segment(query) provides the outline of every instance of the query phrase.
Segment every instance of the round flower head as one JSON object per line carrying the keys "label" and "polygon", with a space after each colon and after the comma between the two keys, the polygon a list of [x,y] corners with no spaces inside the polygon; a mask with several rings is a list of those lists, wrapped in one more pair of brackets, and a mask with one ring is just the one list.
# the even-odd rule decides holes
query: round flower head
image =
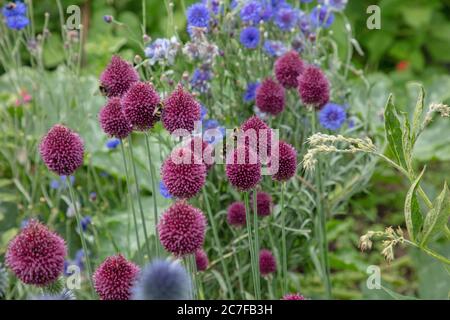
{"label": "round flower head", "polygon": [[259,262],[260,272],[262,276],[266,276],[276,271],[276,261],[273,255],[269,250],[264,249],[260,251],[259,260]]}
{"label": "round flower head", "polygon": [[164,106],[162,114],[162,122],[166,130],[167,130],[171,133],[178,129],[183,129],[192,132],[196,121],[200,121],[201,117],[201,107],[191,94],[183,90],[183,86],[179,85],[178,88],[167,97],[164,102]]}
{"label": "round flower head", "polygon": [[284,300],[306,300],[305,297],[297,293],[292,293],[294,294],[287,294],[281,299]]}
{"label": "round flower head", "polygon": [[138,74],[131,64],[122,59],[118,56],[113,56],[110,63],[103,72],[100,77],[100,81],[101,87],[104,93],[108,97],[114,97],[116,96],[121,97],[131,86],[131,85],[139,80]]}
{"label": "round flower head", "polygon": [[296,88],[298,85],[298,78],[302,73],[304,69],[304,63],[300,58],[297,52],[293,51],[289,51],[289,52],[280,57],[275,61],[274,70],[277,79],[280,84],[286,89],[291,88]]}
{"label": "round flower head", "polygon": [[40,145],[40,154],[42,159],[48,168],[50,170],[61,176],[64,175],[68,176],[74,173],[76,169],[80,167],[83,163],[84,149],[84,145],[82,140],[77,133],[62,125],[54,125],[43,138]]}
{"label": "round flower head", "polygon": [[342,106],[332,103],[327,103],[320,111],[319,116],[319,120],[322,126],[327,129],[335,131],[341,128],[341,126],[345,123],[346,119],[346,114],[345,110]]}
{"label": "round flower head", "polygon": [[206,167],[207,171],[212,167],[213,163],[213,159],[214,147],[200,137],[196,136],[187,141],[185,145],[186,148],[190,149],[191,153],[192,153],[191,158],[192,163],[195,163],[196,159],[202,159]]}
{"label": "round flower head", "polygon": [[[243,123],[240,128],[245,137],[245,144],[250,146],[254,150],[256,151],[260,159],[262,160],[267,156],[265,155],[270,155],[271,151],[272,138],[273,132],[269,126],[262,120],[257,116],[252,116]],[[252,135],[256,136],[256,139],[251,140]]]}
{"label": "round flower head", "polygon": [[297,153],[294,147],[284,141],[280,141],[278,145],[279,148],[278,153],[271,161],[275,161],[278,162],[278,170],[274,170],[272,178],[278,181],[286,181],[292,178],[296,174],[297,164]]}
{"label": "round flower head", "polygon": [[202,248],[204,241],[206,229],[206,220],[203,213],[198,209],[190,205],[183,201],[174,204],[165,211],[158,225],[159,234],[161,243],[168,252],[170,252],[176,256],[182,256],[195,253],[198,250]]}
{"label": "round flower head", "polygon": [[208,29],[208,26],[210,18],[210,14],[208,8],[204,4],[200,3],[197,3],[192,5],[187,9],[186,14],[188,29],[189,34],[190,32],[190,27],[204,28]]}
{"label": "round flower head", "polygon": [[242,21],[244,22],[256,24],[259,23],[259,22],[261,18],[260,14],[262,10],[262,8],[261,3],[255,0],[250,0],[245,3],[242,7],[240,11],[240,16]]}
{"label": "round flower head", "polygon": [[227,221],[230,225],[238,227],[244,226],[246,223],[246,216],[245,207],[244,203],[239,201],[240,202],[235,202],[230,205],[227,210]]}
{"label": "round flower head", "polygon": [[201,189],[204,185],[206,180],[207,169],[201,158],[196,157],[188,148],[176,148],[169,156],[162,165],[161,172],[162,180],[168,191],[173,197],[185,199],[195,196]]}
{"label": "round flower head", "polygon": [[25,228],[23,228],[17,236],[10,241],[5,257],[6,264],[23,283],[39,286],[45,286],[55,282],[64,270],[64,262],[67,251],[64,240],[57,234],[49,230],[47,227],[35,220],[30,220]]}
{"label": "round flower head", "polygon": [[266,78],[256,90],[256,104],[259,109],[263,112],[268,113],[272,115],[276,115],[280,113],[284,110],[285,104],[285,89],[279,84],[271,78]]}
{"label": "round flower head", "polygon": [[127,137],[132,131],[132,125],[125,116],[122,109],[121,104],[120,98],[116,97],[112,97],[108,102],[99,112],[99,120],[102,130],[107,134],[111,136],[119,139],[123,139]]}
{"label": "round flower head", "polygon": [[247,191],[253,189],[258,184],[261,179],[261,164],[255,152],[248,147],[244,146],[240,146],[227,155],[226,174],[231,184],[240,191]]}
{"label": "round flower head", "polygon": [[[268,193],[264,192],[258,192],[256,198],[257,196],[257,214],[259,217],[263,217],[267,216],[271,214],[273,205],[272,198]],[[253,195],[250,199],[250,203],[252,209],[253,207]]]}
{"label": "round flower head", "polygon": [[98,267],[93,276],[94,287],[101,300],[130,300],[132,293],[132,288],[139,274],[139,267],[133,263],[127,260],[120,254],[106,258],[104,262]]}
{"label": "round flower head", "polygon": [[329,101],[330,95],[330,91],[329,84],[328,80],[323,72],[319,68],[312,66],[308,66],[298,78],[298,91],[301,98],[304,104],[313,106],[317,108],[320,108]]}
{"label": "round flower head", "polygon": [[280,8],[275,15],[275,24],[283,31],[289,31],[294,28],[297,22],[299,15],[299,11],[291,8],[290,6],[286,5]]}
{"label": "round flower head", "polygon": [[248,27],[244,29],[243,29],[240,34],[240,41],[243,46],[249,49],[254,49],[258,47],[260,37],[259,30],[258,28],[254,27]]}
{"label": "round flower head", "polygon": [[180,263],[166,260],[159,260],[159,259],[151,262],[143,269],[140,276],[133,289],[133,300],[185,300],[190,299],[192,288],[191,280],[188,273]]}
{"label": "round flower head", "polygon": [[207,269],[209,262],[208,257],[206,253],[202,248],[201,250],[197,250],[195,254],[196,264],[197,270],[200,271],[204,271]]}
{"label": "round flower head", "polygon": [[134,129],[144,131],[152,128],[159,119],[155,114],[155,108],[160,104],[160,99],[152,84],[142,82],[138,82],[131,85],[130,89],[125,94],[122,99],[123,110],[126,117],[132,125]]}

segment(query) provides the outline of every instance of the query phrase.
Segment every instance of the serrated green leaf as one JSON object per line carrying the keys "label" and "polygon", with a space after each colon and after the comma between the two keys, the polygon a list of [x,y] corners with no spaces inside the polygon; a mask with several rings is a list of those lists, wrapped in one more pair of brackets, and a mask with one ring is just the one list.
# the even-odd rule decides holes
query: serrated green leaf
{"label": "serrated green leaf", "polygon": [[423,218],[417,198],[416,193],[417,188],[422,177],[426,169],[425,166],[420,174],[415,180],[411,186],[406,196],[404,210],[406,224],[409,236],[412,241],[415,241],[416,236],[418,235],[423,222]]}
{"label": "serrated green leaf", "polygon": [[421,124],[421,120],[424,107],[425,92],[423,86],[419,85],[420,89],[419,95],[414,112],[413,116],[412,129],[412,135],[411,133],[412,141],[412,146],[414,146],[415,142],[417,140],[420,130]]}
{"label": "serrated green leaf", "polygon": [[398,164],[406,168],[406,162],[404,156],[403,148],[402,143],[402,136],[403,134],[401,130],[402,126],[398,117],[398,113],[394,104],[393,103],[393,98],[392,93],[389,97],[386,105],[384,114],[385,118],[385,131],[387,140],[390,148],[397,160]]}
{"label": "serrated green leaf", "polygon": [[450,216],[450,203],[449,192],[448,187],[446,182],[442,191],[436,199],[433,204],[433,208],[430,210],[425,218],[423,226],[423,230],[421,234],[421,245],[423,246],[427,244],[433,236],[442,230],[447,223]]}

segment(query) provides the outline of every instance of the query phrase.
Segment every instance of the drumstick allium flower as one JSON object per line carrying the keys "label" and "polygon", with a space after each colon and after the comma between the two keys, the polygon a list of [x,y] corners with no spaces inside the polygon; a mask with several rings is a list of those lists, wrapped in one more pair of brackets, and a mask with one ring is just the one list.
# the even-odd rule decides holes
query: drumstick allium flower
{"label": "drumstick allium flower", "polygon": [[279,84],[271,78],[266,78],[259,86],[256,91],[256,106],[263,112],[268,113],[274,116],[277,115],[283,111],[285,107],[285,89]]}
{"label": "drumstick allium flower", "polygon": [[203,249],[199,249],[201,250],[197,250],[195,254],[196,266],[198,271],[204,271],[207,269],[209,262],[208,257],[206,253]]}
{"label": "drumstick allium flower", "polygon": [[[272,211],[273,205],[272,198],[269,193],[263,192],[257,192],[257,215],[260,217],[264,217],[270,215]],[[250,197],[250,207],[253,208],[253,197]]]}
{"label": "drumstick allium flower", "polygon": [[240,191],[247,191],[253,189],[261,181],[261,164],[255,152],[250,148],[246,146],[240,146],[227,155],[226,174],[231,184]]}
{"label": "drumstick allium flower", "polygon": [[293,51],[289,51],[289,52],[280,57],[275,61],[274,68],[274,72],[277,80],[283,87],[287,89],[292,88],[296,88],[298,85],[298,78],[302,73],[304,69],[304,64],[297,52]]}
{"label": "drumstick allium flower", "polygon": [[127,137],[132,131],[132,126],[128,119],[126,118],[121,105],[121,101],[119,97],[114,97],[109,99],[107,104],[100,110],[99,115],[99,122],[102,129],[108,135],[119,139],[123,139]]}
{"label": "drumstick allium flower", "polygon": [[300,97],[302,101],[305,105],[310,105],[314,107],[319,109],[330,100],[330,87],[329,82],[322,70],[317,67],[313,66],[308,66],[304,71],[298,78],[298,92]]}
{"label": "drumstick allium flower", "polygon": [[131,86],[135,82],[139,81],[139,77],[137,72],[130,63],[126,61],[115,55],[112,58],[110,62],[106,68],[103,72],[100,77],[100,81],[101,89],[107,97],[122,97],[125,93]]}
{"label": "drumstick allium flower", "polygon": [[262,249],[260,252],[259,259],[260,272],[262,276],[266,276],[276,271],[276,261],[271,251],[270,251],[266,249]]}
{"label": "drumstick allium flower", "polygon": [[297,166],[297,153],[294,147],[284,141],[280,141],[278,147],[279,145],[279,150],[278,154],[273,157],[275,158],[270,160],[273,161],[278,162],[278,171],[273,173],[272,179],[279,181],[286,181],[292,178],[296,174]]}
{"label": "drumstick allium flower", "polygon": [[245,206],[243,202],[239,201],[233,203],[228,207],[227,212],[227,221],[230,225],[238,227],[244,226],[246,223],[246,217]]}

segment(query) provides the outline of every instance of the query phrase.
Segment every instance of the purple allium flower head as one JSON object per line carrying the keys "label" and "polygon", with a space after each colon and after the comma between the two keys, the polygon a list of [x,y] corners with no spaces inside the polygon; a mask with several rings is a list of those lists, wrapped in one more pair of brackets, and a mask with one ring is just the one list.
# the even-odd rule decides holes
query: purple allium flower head
{"label": "purple allium flower head", "polygon": [[64,265],[64,260],[67,253],[67,249],[64,240],[57,234],[51,231],[45,226],[36,220],[30,220],[27,226],[16,236],[9,243],[5,257],[6,264],[23,283],[39,286],[46,286],[56,281],[63,271]]}
{"label": "purple allium flower head", "polygon": [[[265,192],[257,192],[257,215],[260,217],[264,217],[270,215],[272,211],[273,205],[272,199],[271,195]],[[253,196],[251,196],[250,199],[250,205],[253,211]]]}
{"label": "purple allium flower head", "polygon": [[101,127],[104,132],[110,136],[120,139],[126,138],[132,131],[132,126],[129,120],[126,118],[121,105],[121,101],[119,97],[114,97],[109,99],[107,104],[100,110],[98,118]]}
{"label": "purple allium flower head", "polygon": [[270,56],[273,57],[277,57],[282,55],[288,51],[288,50],[284,44],[280,41],[266,40],[263,47],[264,51]]}
{"label": "purple allium flower head", "polygon": [[[240,128],[243,134],[247,134],[245,137],[245,142],[246,146],[250,146],[257,154],[260,160],[264,160],[266,156],[270,154],[272,145],[273,132],[269,126],[261,119],[257,116],[252,116],[243,123]],[[256,141],[249,141],[248,137],[250,138],[253,133],[249,130],[253,130],[256,137]],[[266,143],[265,147],[263,143]]]}
{"label": "purple allium flower head", "polygon": [[308,66],[300,76],[298,80],[298,92],[302,101],[306,105],[310,105],[316,108],[320,108],[329,101],[330,95],[330,87],[329,82],[322,70],[317,67],[313,66]]}
{"label": "purple allium flower head", "polygon": [[204,271],[207,269],[209,262],[206,252],[202,249],[195,251],[195,255],[197,270],[200,271]]}
{"label": "purple allium flower head", "polygon": [[346,120],[346,114],[345,109],[341,106],[337,104],[332,103],[328,103],[319,111],[319,120],[322,126],[327,129],[334,131],[340,129]]}
{"label": "purple allium flower head", "polygon": [[201,117],[201,109],[200,105],[189,92],[184,91],[183,87],[179,85],[176,90],[171,93],[164,101],[164,106],[161,119],[164,127],[171,133],[178,129],[183,129],[191,132],[194,130],[196,121],[200,121]]}
{"label": "purple allium flower head", "polygon": [[266,249],[262,249],[260,252],[259,257],[259,262],[260,272],[262,276],[266,276],[276,271],[276,262],[275,258],[272,253],[272,252]]}
{"label": "purple allium flower head", "polygon": [[247,103],[252,102],[255,100],[256,94],[256,90],[260,84],[259,82],[251,82],[253,83],[248,83],[246,90],[243,96],[243,100]]}
{"label": "purple allium flower head", "polygon": [[268,113],[274,116],[277,115],[283,111],[285,106],[285,89],[279,84],[270,77],[265,79],[257,89],[256,92],[256,104],[259,109],[263,112]]}
{"label": "purple allium flower head", "polygon": [[249,147],[245,146],[240,146],[227,155],[226,174],[231,185],[240,191],[247,191],[253,189],[261,181],[261,164],[256,153]]}
{"label": "purple allium flower head", "polygon": [[233,203],[228,207],[227,212],[227,221],[230,225],[238,227],[244,226],[246,223],[246,217],[245,206],[243,202],[239,201]]}
{"label": "purple allium flower head", "polygon": [[245,3],[242,7],[240,11],[240,16],[242,21],[248,23],[258,24],[260,20],[261,16],[260,16],[262,9],[261,3],[258,1],[254,0],[250,0]]}
{"label": "purple allium flower head", "polygon": [[168,199],[172,198],[172,196],[167,189],[167,188],[162,180],[161,182],[160,180],[159,185],[159,189],[160,193],[164,198]]}
{"label": "purple allium flower head", "polygon": [[188,8],[186,12],[187,23],[188,31],[191,35],[190,27],[204,28],[208,29],[210,17],[210,13],[207,7],[202,3],[195,3]]}
{"label": "purple allium flower head", "polygon": [[259,29],[255,27],[246,27],[241,31],[240,36],[240,41],[243,46],[249,49],[254,49],[258,47],[259,43],[260,36]]}
{"label": "purple allium flower head", "polygon": [[290,293],[292,294],[287,294],[281,299],[284,300],[306,300],[304,296],[303,296],[298,293]]}
{"label": "purple allium flower head", "polygon": [[199,158],[188,148],[175,148],[162,165],[161,172],[162,181],[171,195],[177,198],[186,199],[195,196],[201,189],[204,185],[206,180],[207,169],[201,158]]}
{"label": "purple allium flower head", "polygon": [[192,282],[188,273],[184,267],[177,261],[162,260],[158,259],[151,262],[143,269],[140,276],[133,289],[133,300],[186,300],[190,299],[192,290]]}
{"label": "purple allium flower head", "polygon": [[96,270],[93,276],[94,287],[101,300],[129,300],[132,295],[132,288],[139,275],[140,270],[138,266],[131,262],[125,259],[122,255],[118,254],[118,255],[108,257]]}
{"label": "purple allium flower head", "polygon": [[292,88],[296,88],[298,85],[298,78],[302,73],[304,69],[304,64],[297,52],[293,51],[289,51],[289,52],[280,57],[275,61],[274,68],[274,72],[276,77],[278,81],[283,87],[287,89]]}
{"label": "purple allium flower head", "polygon": [[139,77],[137,72],[130,63],[122,59],[118,56],[113,56],[109,64],[100,76],[100,80],[101,86],[104,90],[106,97],[122,97],[125,93],[131,86],[135,82],[139,81]]}
{"label": "purple allium flower head", "polygon": [[155,112],[156,107],[160,104],[160,99],[158,94],[151,83],[137,82],[132,85],[122,98],[122,106],[124,114],[135,130],[145,131],[152,128],[159,119]]}
{"label": "purple allium flower head", "polygon": [[194,253],[198,250],[202,248],[204,242],[206,230],[206,219],[203,213],[198,209],[190,205],[184,201],[179,201],[174,204],[165,211],[158,225],[158,229],[161,243],[167,251],[178,257]]}
{"label": "purple allium flower head", "polygon": [[296,174],[297,166],[297,153],[294,147],[284,141],[280,141],[278,145],[279,149],[278,148],[278,153],[272,161],[278,161],[278,171],[272,175],[272,179],[279,181],[286,181],[292,178]]}
{"label": "purple allium flower head", "polygon": [[[184,146],[189,150],[191,151],[191,159],[192,163],[195,163],[196,159],[202,159],[203,164],[206,166],[207,171],[212,168],[213,163],[211,163],[213,159],[212,160],[213,149],[208,142],[203,140],[200,136],[194,136],[187,141]],[[207,154],[211,155],[211,161],[205,161],[205,159]]]}
{"label": "purple allium flower head", "polygon": [[297,23],[298,18],[300,14],[298,10],[292,8],[288,5],[284,5],[276,12],[275,17],[275,24],[283,31],[289,31],[295,27]]}
{"label": "purple allium flower head", "polygon": [[317,27],[329,28],[332,24],[334,21],[335,17],[333,12],[332,12],[328,6],[318,6],[313,9],[310,14],[311,21],[314,26]]}
{"label": "purple allium flower head", "polygon": [[84,148],[83,142],[79,135],[68,128],[62,125],[57,124],[52,127],[47,134],[43,137],[39,147],[41,157],[48,169],[60,175],[71,175],[83,164]]}
{"label": "purple allium flower head", "polygon": [[121,140],[116,138],[111,138],[113,139],[109,139],[106,143],[107,144],[105,144],[108,149],[112,150],[117,148],[117,146],[119,146],[121,142]]}

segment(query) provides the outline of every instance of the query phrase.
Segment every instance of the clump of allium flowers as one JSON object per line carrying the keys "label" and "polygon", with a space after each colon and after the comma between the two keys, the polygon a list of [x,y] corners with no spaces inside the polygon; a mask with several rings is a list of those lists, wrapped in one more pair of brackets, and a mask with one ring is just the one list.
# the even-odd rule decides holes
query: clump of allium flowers
{"label": "clump of allium flowers", "polygon": [[285,89],[279,84],[271,78],[266,78],[256,90],[256,106],[263,112],[268,113],[272,115],[277,115],[283,111],[285,106]]}
{"label": "clump of allium flowers", "polygon": [[275,61],[274,68],[275,75],[279,83],[285,87],[286,89],[291,88],[296,88],[298,85],[298,78],[302,73],[304,69],[304,64],[297,52],[293,51],[289,51],[289,52],[280,57]]}
{"label": "clump of allium flowers", "polygon": [[259,264],[260,272],[262,276],[267,276],[275,272],[276,270],[276,262],[275,258],[272,253],[272,252],[266,249],[262,249],[260,252],[259,257]]}
{"label": "clump of allium flowers", "polygon": [[132,288],[139,274],[140,270],[138,266],[127,260],[120,254],[106,258],[104,262],[98,267],[93,276],[94,287],[101,300],[129,300],[132,295]]}
{"label": "clump of allium flowers", "polygon": [[244,226],[246,223],[246,215],[245,206],[243,202],[239,201],[233,203],[228,207],[227,212],[227,221],[230,225],[238,227]]}
{"label": "clump of allium flowers", "polygon": [[185,300],[190,299],[192,290],[192,283],[188,273],[182,265],[178,261],[173,262],[168,260],[154,260],[143,269],[140,276],[133,289],[133,300]]}
{"label": "clump of allium flowers", "polygon": [[11,29],[20,30],[24,29],[29,24],[29,20],[27,16],[27,5],[20,1],[10,2],[4,5],[2,9],[2,13],[5,18],[7,27]]}
{"label": "clump of allium flowers", "polygon": [[273,174],[272,179],[279,181],[286,181],[290,179],[295,176],[297,168],[297,153],[294,147],[284,141],[280,141],[278,145],[279,149],[278,148],[278,153],[271,161],[278,162],[278,170],[275,170],[275,167],[272,169],[277,172],[272,172]]}
{"label": "clump of allium flowers", "polygon": [[139,81],[139,77],[137,72],[130,63],[122,59],[118,56],[113,56],[110,63],[103,72],[100,77],[100,81],[101,89],[107,97],[113,97],[117,96],[120,97],[127,92],[133,83]]}
{"label": "clump of allium flowers", "polygon": [[4,299],[6,295],[7,290],[9,286],[9,279],[8,274],[6,270],[0,262],[0,300]]}
{"label": "clump of allium flowers", "polygon": [[171,93],[164,101],[164,107],[161,120],[165,129],[172,133],[180,128],[192,133],[195,127],[195,122],[201,120],[201,106],[189,92],[185,91],[181,85],[179,85],[176,90]]}
{"label": "clump of allium flowers", "polygon": [[102,129],[108,135],[119,139],[123,139],[127,137],[132,131],[132,126],[128,119],[126,118],[121,105],[121,101],[119,97],[112,97],[108,102],[99,112],[99,122]]}
{"label": "clump of allium flowers", "polygon": [[195,253],[196,266],[198,271],[204,271],[207,269],[209,262],[208,257],[206,253],[203,249],[199,249],[201,250],[197,250]]}
{"label": "clump of allium flowers", "polygon": [[341,128],[345,122],[347,118],[345,110],[342,106],[332,103],[327,103],[320,111],[319,115],[319,119],[320,123],[324,128],[335,131]]}
{"label": "clump of allium flowers", "polygon": [[64,175],[71,175],[83,164],[84,148],[83,142],[79,135],[68,128],[62,125],[57,124],[52,127],[42,139],[39,148],[41,157],[48,169],[56,173],[61,176]]}
{"label": "clump of allium flowers", "polygon": [[19,234],[10,241],[5,257],[6,264],[23,283],[39,286],[46,286],[56,281],[63,271],[64,267],[64,260],[67,253],[67,249],[64,240],[57,234],[49,230],[46,226],[35,220],[30,220],[25,228],[22,229]]}
{"label": "clump of allium flowers", "polygon": [[145,48],[144,53],[148,60],[151,65],[158,63],[162,65],[166,65],[167,64],[171,65],[174,63],[177,53],[180,48],[180,44],[175,36],[174,36],[169,39],[164,38],[160,38],[151,43]]}
{"label": "clump of allium flowers", "polygon": [[186,199],[195,196],[205,184],[207,172],[207,168],[202,159],[197,157],[189,148],[175,148],[163,164],[161,170],[162,181],[171,195],[178,198]]}
{"label": "clump of allium flowers", "polygon": [[287,294],[281,299],[284,300],[306,300],[304,296],[299,294],[300,293],[290,293],[292,294]]}
{"label": "clump of allium flowers", "polygon": [[198,250],[202,248],[204,242],[206,229],[206,219],[203,213],[198,209],[183,201],[179,201],[174,204],[165,211],[158,225],[159,234],[161,243],[166,250],[176,256],[182,256],[195,253]]}
{"label": "clump of allium flowers", "polygon": [[141,82],[137,82],[132,85],[122,98],[122,105],[125,116],[132,125],[135,130],[147,130],[152,128],[159,119],[157,115],[155,115],[155,110],[160,102],[160,98],[158,94],[151,83]]}
{"label": "clump of allium flowers", "polygon": [[231,185],[240,191],[247,191],[253,189],[261,181],[261,164],[256,153],[250,147],[244,146],[240,146],[227,155],[226,170],[226,174]]}
{"label": "clump of allium flowers", "polygon": [[260,36],[259,29],[255,27],[247,27],[242,30],[240,34],[240,41],[243,46],[248,49],[253,49],[257,48],[259,44]]}
{"label": "clump of allium flowers", "polygon": [[[257,206],[257,215],[260,217],[264,217],[270,215],[272,211],[273,205],[272,199],[271,195],[265,192],[257,192],[256,198]],[[251,197],[250,200],[250,205],[252,209],[254,205],[253,202],[253,197]]]}
{"label": "clump of allium flowers", "polygon": [[313,66],[308,66],[300,76],[298,79],[298,91],[303,103],[306,105],[310,105],[316,108],[320,108],[329,101],[330,95],[330,89],[329,82],[322,70],[317,67]]}

